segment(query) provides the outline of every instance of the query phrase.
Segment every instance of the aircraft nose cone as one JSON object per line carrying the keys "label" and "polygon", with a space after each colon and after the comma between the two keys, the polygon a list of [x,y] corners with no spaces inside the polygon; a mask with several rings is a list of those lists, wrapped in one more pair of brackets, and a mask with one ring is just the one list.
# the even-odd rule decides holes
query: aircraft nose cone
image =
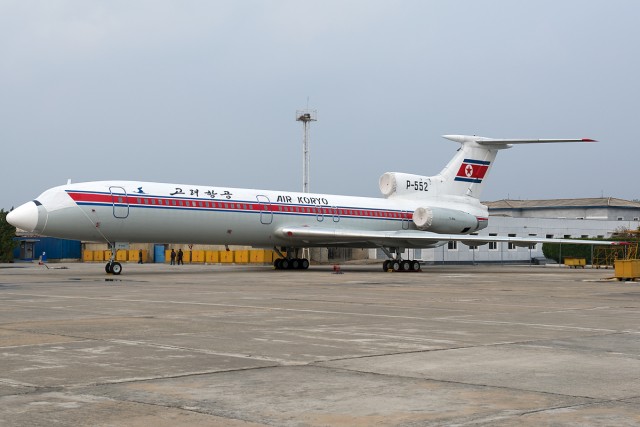
{"label": "aircraft nose cone", "polygon": [[7,222],[20,229],[29,232],[33,232],[37,226],[38,220],[38,209],[35,203],[31,201],[20,206],[8,213],[6,217]]}

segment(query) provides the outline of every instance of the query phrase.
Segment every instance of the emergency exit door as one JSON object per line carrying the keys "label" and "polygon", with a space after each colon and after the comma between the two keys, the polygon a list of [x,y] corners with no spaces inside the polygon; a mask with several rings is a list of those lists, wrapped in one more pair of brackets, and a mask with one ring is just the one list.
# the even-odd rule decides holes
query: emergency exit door
{"label": "emergency exit door", "polygon": [[267,196],[263,195],[256,196],[259,205],[260,211],[260,222],[263,224],[271,224],[273,220],[273,213],[271,209],[271,205],[270,200]]}
{"label": "emergency exit door", "polygon": [[122,187],[115,186],[111,186],[109,189],[111,193],[112,200],[113,206],[113,213],[114,217],[119,218],[127,218],[129,214],[129,207],[126,190]]}

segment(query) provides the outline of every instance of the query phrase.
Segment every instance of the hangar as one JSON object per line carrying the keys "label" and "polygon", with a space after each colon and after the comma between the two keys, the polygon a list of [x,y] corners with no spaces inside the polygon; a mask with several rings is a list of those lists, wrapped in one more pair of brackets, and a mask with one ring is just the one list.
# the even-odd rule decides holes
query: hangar
{"label": "hangar", "polygon": [[[610,197],[596,198],[557,199],[537,200],[512,200],[508,199],[482,203],[488,206],[490,219],[488,227],[480,232],[479,236],[500,236],[519,237],[534,236],[550,238],[610,238],[613,233],[625,230],[637,230],[640,226],[640,202]],[[438,248],[417,250],[408,250],[407,258],[419,259],[427,263],[529,263],[533,258],[543,258],[542,244],[536,244],[529,247],[519,247],[510,243],[491,242],[478,246],[467,246],[458,242],[450,242]],[[385,259],[385,255],[380,250],[371,250],[369,256],[373,258]]]}
{"label": "hangar", "polygon": [[605,198],[554,199],[550,200],[513,200],[505,199],[493,202],[484,202],[489,208],[490,215],[517,218],[546,218],[590,220],[640,221],[640,202],[609,197]]}

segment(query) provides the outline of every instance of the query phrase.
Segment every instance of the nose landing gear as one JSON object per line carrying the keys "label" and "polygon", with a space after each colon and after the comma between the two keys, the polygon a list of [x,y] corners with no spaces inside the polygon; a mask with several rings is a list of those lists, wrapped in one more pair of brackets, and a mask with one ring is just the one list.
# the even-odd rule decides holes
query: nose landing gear
{"label": "nose landing gear", "polygon": [[109,274],[119,275],[120,274],[122,270],[122,266],[119,262],[113,261],[112,262],[111,260],[106,263],[105,268],[106,273]]}
{"label": "nose landing gear", "polygon": [[116,245],[110,242],[109,244],[111,251],[111,256],[105,266],[105,272],[108,274],[120,275],[122,271],[122,266],[119,262],[115,261],[116,259]]}

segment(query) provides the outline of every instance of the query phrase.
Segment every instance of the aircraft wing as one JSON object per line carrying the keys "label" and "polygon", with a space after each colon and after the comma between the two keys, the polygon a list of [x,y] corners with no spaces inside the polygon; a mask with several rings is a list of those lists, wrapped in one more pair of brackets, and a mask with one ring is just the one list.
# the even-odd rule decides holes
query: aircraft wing
{"label": "aircraft wing", "polygon": [[293,226],[279,228],[275,234],[296,246],[334,246],[369,247],[373,246],[398,247],[407,247],[423,248],[437,246],[442,242],[451,241],[458,241],[472,245],[480,245],[490,242],[510,242],[520,246],[538,243],[587,244],[602,245],[613,245],[622,244],[621,242],[594,240],[588,240],[547,238],[534,236],[518,237],[478,235],[439,234],[430,232],[415,230],[381,231],[373,231],[357,229],[329,229],[314,227]]}

